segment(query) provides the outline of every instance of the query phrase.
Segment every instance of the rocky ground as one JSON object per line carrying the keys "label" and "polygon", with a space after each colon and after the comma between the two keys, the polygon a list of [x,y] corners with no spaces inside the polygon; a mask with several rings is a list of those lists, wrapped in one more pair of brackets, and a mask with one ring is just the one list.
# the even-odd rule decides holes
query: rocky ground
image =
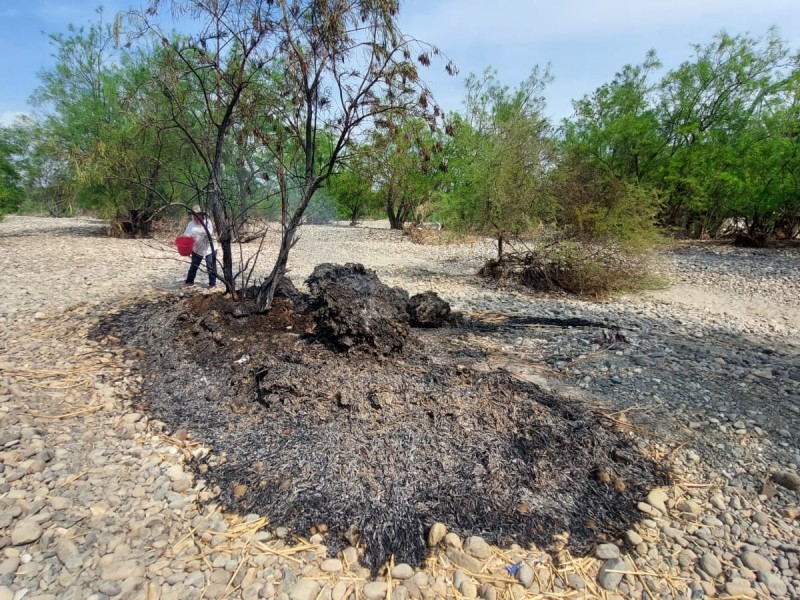
{"label": "rocky ground", "polygon": [[[565,551],[549,555],[532,548],[497,548],[437,525],[430,531],[431,557],[422,565],[391,564],[376,576],[360,566],[357,546],[328,557],[324,532],[292,532],[260,515],[227,515],[214,501],[215,490],[189,475],[182,462],[207,450],[183,432],[170,432],[134,408],[142,379],[138,354],[110,337],[95,339],[90,334],[100,316],[134,301],[179,293],[186,267],[166,240],[126,241],[104,237],[104,223],[95,220],[10,217],[0,224],[0,561],[0,598],[288,598],[292,600],[377,598],[666,597],[800,597],[800,447],[800,315],[796,309],[800,280],[800,253],[795,249],[744,250],[716,244],[684,244],[664,252],[673,287],[644,295],[594,303],[553,296],[533,298],[516,290],[488,286],[473,275],[491,245],[421,246],[383,227],[308,226],[290,260],[291,277],[299,285],[320,262],[361,262],[377,271],[383,281],[415,293],[433,289],[457,309],[497,323],[498,328],[461,340],[490,350],[492,365],[596,407],[610,424],[636,436],[641,449],[671,468],[674,484],[641,498],[642,520],[614,544],[599,544],[591,556],[574,558]],[[563,327],[555,320],[573,318],[603,323],[604,327]],[[201,284],[191,294],[207,293]]]}

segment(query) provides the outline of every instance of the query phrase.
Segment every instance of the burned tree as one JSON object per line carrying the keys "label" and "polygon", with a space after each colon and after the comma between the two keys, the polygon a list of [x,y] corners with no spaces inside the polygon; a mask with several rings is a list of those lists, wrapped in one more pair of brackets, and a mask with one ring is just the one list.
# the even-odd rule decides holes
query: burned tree
{"label": "burned tree", "polygon": [[[145,12],[130,12],[129,17],[139,33],[154,37],[163,47],[163,58],[156,75],[161,91],[169,106],[168,124],[181,133],[185,143],[201,166],[200,175],[187,168],[181,184],[193,190],[205,210],[213,216],[222,251],[222,279],[230,292],[234,289],[234,278],[232,244],[237,215],[242,209],[240,199],[232,203],[225,195],[223,182],[224,158],[232,144],[232,133],[248,127],[242,106],[247,95],[255,92],[264,78],[264,68],[276,58],[274,48],[269,42],[271,36],[270,3],[254,0],[153,0]],[[154,19],[162,6],[167,4],[175,15],[187,16],[200,23],[198,34],[169,37],[160,30]]]}
{"label": "burned tree", "polygon": [[[261,287],[258,298],[259,312],[270,308],[277,286],[285,273],[289,253],[296,240],[297,230],[315,193],[332,174],[355,135],[393,114],[417,114],[433,129],[442,114],[418,76],[418,66],[429,66],[438,49],[403,35],[397,28],[398,0],[352,0],[348,2],[307,0],[153,0],[146,11],[131,13],[141,32],[149,33],[170,52],[158,75],[163,93],[171,108],[170,121],[202,164],[202,176],[187,168],[185,185],[195,190],[202,206],[213,216],[223,252],[223,276],[229,291],[233,291],[233,258],[231,247],[239,214],[248,210],[241,197],[227,199],[223,183],[225,155],[237,139],[250,141],[272,157],[270,165],[261,166],[280,200],[282,236],[277,259]],[[156,13],[168,5],[174,14],[192,17],[200,23],[199,34],[169,38],[155,26]],[[454,74],[454,66],[447,64],[447,71]]]}
{"label": "burned tree", "polygon": [[[427,66],[439,50],[402,35],[397,26],[398,0],[355,0],[347,3],[305,0],[292,3],[278,2],[273,16],[274,37],[284,69],[278,83],[284,103],[278,106],[274,121],[275,139],[282,143],[273,149],[282,167],[281,173],[291,185],[282,185],[282,239],[276,262],[261,287],[258,300],[260,311],[270,308],[277,284],[285,272],[289,253],[296,240],[297,231],[314,194],[331,175],[356,133],[381,119],[397,113],[419,113],[433,128],[442,111],[430,101],[430,94],[418,75],[418,65]],[[297,202],[291,207],[287,191],[291,186],[296,192]],[[455,72],[454,66],[448,63],[447,72]]]}

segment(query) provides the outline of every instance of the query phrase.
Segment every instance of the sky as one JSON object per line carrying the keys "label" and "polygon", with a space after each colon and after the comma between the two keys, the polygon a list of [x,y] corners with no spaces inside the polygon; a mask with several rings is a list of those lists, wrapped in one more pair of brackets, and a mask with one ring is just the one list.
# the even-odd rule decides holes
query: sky
{"label": "sky", "polygon": [[[795,51],[800,51],[800,0],[403,0],[401,6],[401,27],[405,33],[437,46],[459,68],[459,77],[445,76],[442,64],[435,63],[423,73],[439,105],[447,111],[459,110],[464,93],[464,77],[470,73],[481,73],[489,65],[497,70],[499,80],[512,88],[528,77],[534,65],[550,65],[555,80],[546,90],[547,112],[556,121],[572,114],[572,102],[611,80],[624,65],[641,63],[649,49],[654,49],[667,70],[692,57],[692,44],[708,44],[722,29],[732,34],[764,35],[773,25]],[[15,116],[33,111],[28,101],[39,84],[38,73],[53,66],[52,50],[47,34],[66,32],[67,24],[86,25],[96,18],[95,9],[100,3],[89,0],[0,0],[0,124],[8,124]],[[105,15],[110,21],[119,9],[139,8],[142,3],[128,0],[104,0]]]}

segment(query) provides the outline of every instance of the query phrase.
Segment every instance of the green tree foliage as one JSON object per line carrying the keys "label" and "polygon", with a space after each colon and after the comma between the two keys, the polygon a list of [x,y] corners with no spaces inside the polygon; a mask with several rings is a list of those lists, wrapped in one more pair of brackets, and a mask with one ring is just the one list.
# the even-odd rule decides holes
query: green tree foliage
{"label": "green tree foliage", "polygon": [[5,127],[0,127],[0,218],[6,214],[16,212],[20,209],[25,199],[24,180],[28,130],[22,123],[19,122],[13,125]]}
{"label": "green tree foliage", "polygon": [[595,248],[604,247],[623,252],[635,252],[649,249],[657,240],[656,218],[660,207],[657,193],[652,189],[620,176],[583,155],[566,155],[561,157],[557,167],[549,175],[549,186],[556,205],[553,226],[556,239],[583,243]]}
{"label": "green tree foliage", "polygon": [[98,9],[98,20],[87,27],[69,26],[67,34],[49,36],[55,49],[56,66],[39,74],[42,84],[34,96],[34,102],[42,114],[37,124],[31,169],[31,196],[43,198],[45,206],[52,214],[68,214],[78,207],[91,210],[105,217],[117,217],[117,224],[125,224],[124,235],[146,234],[150,217],[166,200],[181,193],[169,187],[168,165],[180,156],[175,135],[157,126],[159,113],[163,113],[165,104],[161,91],[152,85],[153,65],[163,60],[163,53],[147,48],[132,50],[119,47],[121,22],[111,24],[104,21],[102,10]]}
{"label": "green tree foliage", "polygon": [[571,154],[583,156],[585,160],[618,177],[639,183],[647,181],[663,152],[665,142],[661,131],[657,112],[655,91],[658,82],[651,81],[652,74],[661,66],[655,54],[652,50],[643,64],[635,66],[627,65],[617,74],[612,82],[602,86],[592,94],[574,103],[575,116],[565,123],[564,144]]}
{"label": "green tree foliage", "polygon": [[626,66],[612,81],[575,103],[575,117],[564,123],[563,154],[597,167],[658,194],[663,199],[661,219],[668,224],[680,226],[694,232],[715,235],[732,225],[760,244],[775,231],[791,232],[797,225],[797,134],[796,130],[798,58],[772,30],[762,38],[720,34],[710,44],[694,46],[694,56],[656,81],[653,76],[660,65],[652,51],[641,66]]}
{"label": "green tree foliage", "polygon": [[116,194],[112,191],[102,189],[106,182],[92,181],[86,170],[91,164],[90,158],[97,150],[105,129],[114,126],[116,116],[111,105],[112,86],[108,79],[114,64],[113,32],[111,26],[102,20],[102,11],[98,9],[99,21],[86,28],[70,25],[66,35],[58,34],[49,36],[57,63],[54,67],[39,74],[42,84],[30,99],[42,113],[37,130],[35,160],[36,175],[32,178],[44,187],[40,194],[48,197],[47,208],[53,214],[68,214],[73,211],[79,198],[90,204],[99,204],[97,196]]}
{"label": "green tree foliage", "polygon": [[396,118],[382,119],[374,131],[370,141],[369,167],[374,187],[382,201],[392,229],[402,229],[405,221],[420,221],[427,212],[434,193],[441,184],[447,166],[444,154],[444,144],[423,119],[400,116]]}
{"label": "green tree foliage", "polygon": [[668,145],[668,158],[660,182],[668,202],[670,222],[695,225],[713,234],[727,218],[742,219],[750,236],[771,234],[778,222],[778,215],[785,213],[796,199],[788,190],[798,175],[795,158],[797,137],[786,119],[792,112],[800,58],[791,52],[775,32],[771,31],[762,39],[721,34],[709,45],[695,47],[695,57],[669,73],[662,82],[660,107],[661,122]]}
{"label": "green tree foliage", "polygon": [[442,198],[440,213],[447,225],[459,231],[493,235],[498,241],[498,257],[502,258],[505,241],[532,230],[552,217],[553,209],[552,198],[544,186],[547,170],[553,166],[553,147],[549,121],[543,116],[544,100],[541,93],[551,78],[548,71],[535,68],[527,80],[513,90],[499,83],[494,71],[487,69],[481,78],[471,75],[467,79],[467,92],[464,117],[456,116],[453,123],[454,135],[448,147],[448,187]]}
{"label": "green tree foliage", "polygon": [[338,217],[349,220],[351,226],[355,226],[358,222],[367,216],[375,213],[380,206],[379,200],[380,196],[374,189],[374,175],[367,157],[368,147],[363,147],[354,146],[349,149],[339,170],[330,177],[326,184],[327,189],[336,204]]}

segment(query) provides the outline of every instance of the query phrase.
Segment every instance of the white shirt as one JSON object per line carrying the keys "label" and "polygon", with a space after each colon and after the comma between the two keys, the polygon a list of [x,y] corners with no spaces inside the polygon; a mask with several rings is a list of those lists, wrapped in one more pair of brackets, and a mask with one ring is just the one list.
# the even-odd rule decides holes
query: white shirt
{"label": "white shirt", "polygon": [[[205,225],[208,229],[208,235],[203,225],[199,223],[193,218],[187,225],[183,235],[193,238],[194,242],[192,249],[193,253],[204,257],[212,253],[212,239],[214,236],[214,230],[213,225],[210,219],[205,218]],[[210,233],[211,238],[208,237]]]}

